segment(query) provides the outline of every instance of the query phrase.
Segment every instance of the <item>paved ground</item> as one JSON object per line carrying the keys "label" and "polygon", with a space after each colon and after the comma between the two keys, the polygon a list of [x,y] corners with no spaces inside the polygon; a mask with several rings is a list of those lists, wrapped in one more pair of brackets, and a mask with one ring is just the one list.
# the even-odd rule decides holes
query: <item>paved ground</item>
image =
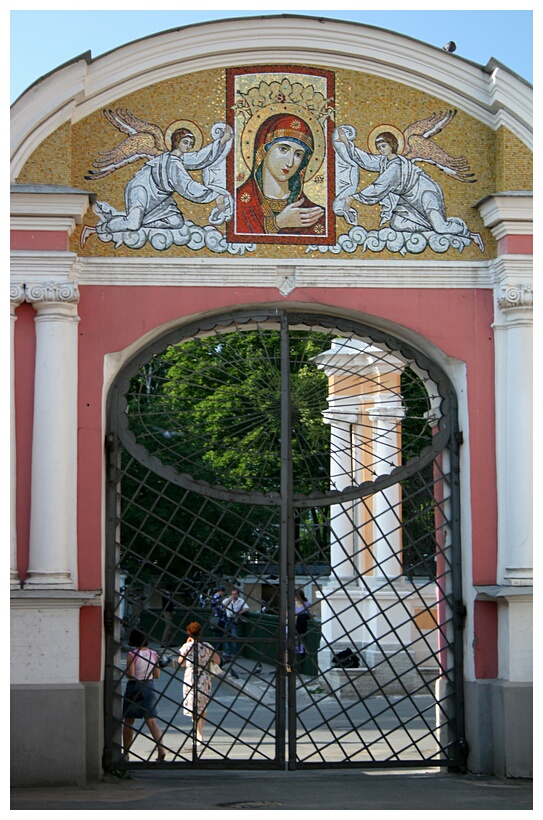
{"label": "paved ground", "polygon": [[13,790],[11,796],[11,810],[165,810],[170,809],[192,810],[310,810],[463,810],[533,810],[531,781],[501,780],[497,778],[478,778],[467,775],[398,773],[325,771],[319,772],[266,772],[258,773],[236,772],[145,772],[133,775],[131,780],[122,780],[110,775],[102,783],[84,788],[49,788]]}

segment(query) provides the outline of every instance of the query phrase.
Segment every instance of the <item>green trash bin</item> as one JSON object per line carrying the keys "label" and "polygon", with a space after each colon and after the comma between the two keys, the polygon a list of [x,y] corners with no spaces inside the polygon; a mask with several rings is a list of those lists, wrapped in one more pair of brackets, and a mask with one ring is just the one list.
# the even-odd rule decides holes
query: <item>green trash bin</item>
{"label": "green trash bin", "polygon": [[305,636],[305,641],[306,653],[296,655],[296,669],[299,674],[314,676],[318,675],[318,652],[321,636],[321,624],[312,617],[308,624]]}

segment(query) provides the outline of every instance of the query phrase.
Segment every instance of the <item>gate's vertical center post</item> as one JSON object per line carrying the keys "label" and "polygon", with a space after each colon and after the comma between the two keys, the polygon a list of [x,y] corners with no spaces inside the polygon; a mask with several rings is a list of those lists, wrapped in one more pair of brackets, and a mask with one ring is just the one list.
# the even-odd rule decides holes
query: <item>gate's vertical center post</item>
{"label": "gate's vertical center post", "polygon": [[[280,565],[280,584],[279,619],[281,656],[286,672],[293,669],[295,654],[294,613],[294,530],[291,407],[291,391],[290,350],[287,313],[282,312],[280,321],[281,331],[281,486]],[[288,768],[294,768],[296,756],[296,726],[295,675],[291,673],[286,675],[279,676],[278,685],[279,700],[288,708],[283,710],[283,715],[288,714]],[[284,725],[281,732],[278,731],[279,738],[284,737]]]}

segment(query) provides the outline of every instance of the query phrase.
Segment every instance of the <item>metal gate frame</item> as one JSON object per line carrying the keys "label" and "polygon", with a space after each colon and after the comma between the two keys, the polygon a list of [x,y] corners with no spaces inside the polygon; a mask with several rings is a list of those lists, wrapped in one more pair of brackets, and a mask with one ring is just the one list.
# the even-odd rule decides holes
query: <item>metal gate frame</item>
{"label": "metal gate frame", "polygon": [[[126,423],[124,395],[130,379],[151,356],[171,345],[219,327],[225,329],[234,324],[271,323],[280,328],[281,340],[281,482],[278,495],[235,491],[208,485],[189,476],[177,477],[178,483],[211,498],[280,506],[279,658],[288,657],[287,664],[278,662],[276,713],[276,758],[267,765],[254,761],[246,761],[244,768],[261,768],[296,769],[347,765],[359,768],[403,768],[432,765],[465,771],[467,752],[464,736],[463,669],[463,628],[465,609],[462,600],[460,532],[459,454],[462,437],[457,426],[457,409],[455,391],[446,374],[419,351],[387,333],[362,323],[323,314],[305,313],[298,310],[257,308],[228,313],[189,323],[162,336],[137,354],[124,366],[109,391],[107,407],[106,532],[106,600],[104,618],[106,639],[105,690],[105,723],[106,743],[103,762],[106,769],[123,768],[113,753],[112,739],[119,729],[114,719],[119,693],[115,683],[115,652],[120,640],[115,614],[120,600],[114,572],[118,562],[118,503],[120,429],[123,446],[131,447],[130,436],[123,438],[121,429]],[[446,448],[450,454],[451,528],[453,533],[450,556],[453,638],[450,646],[453,654],[455,741],[447,759],[420,763],[398,760],[358,763],[305,763],[296,760],[296,677],[286,671],[289,665],[294,668],[295,638],[293,623],[295,576],[294,533],[295,510],[310,504],[294,492],[291,437],[289,350],[289,325],[313,325],[354,333],[412,358],[439,386],[445,409],[439,430],[427,451],[412,467],[408,465],[400,470],[402,480],[415,474]],[[328,490],[321,500],[328,505],[337,499],[348,501],[371,495],[399,482],[397,469],[393,476],[383,476],[347,491]],[[153,458],[153,469],[167,479],[175,472],[170,465],[157,465],[157,459]],[[192,761],[201,768],[225,768],[230,762]]]}

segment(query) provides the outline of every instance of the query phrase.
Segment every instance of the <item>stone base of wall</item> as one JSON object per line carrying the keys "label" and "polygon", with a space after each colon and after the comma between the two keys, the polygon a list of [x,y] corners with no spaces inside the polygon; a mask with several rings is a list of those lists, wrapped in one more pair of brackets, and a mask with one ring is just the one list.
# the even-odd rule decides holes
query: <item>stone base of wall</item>
{"label": "stone base of wall", "polygon": [[480,774],[493,774],[501,777],[524,778],[531,779],[533,775],[533,683],[529,683],[495,680],[466,682],[464,686],[466,737],[468,745],[468,771]]}
{"label": "stone base of wall", "polygon": [[102,775],[101,762],[103,746],[103,731],[102,686],[98,684],[73,684],[69,685],[16,685],[11,687],[11,787],[20,787],[67,785],[83,785],[90,781],[98,781]]}

